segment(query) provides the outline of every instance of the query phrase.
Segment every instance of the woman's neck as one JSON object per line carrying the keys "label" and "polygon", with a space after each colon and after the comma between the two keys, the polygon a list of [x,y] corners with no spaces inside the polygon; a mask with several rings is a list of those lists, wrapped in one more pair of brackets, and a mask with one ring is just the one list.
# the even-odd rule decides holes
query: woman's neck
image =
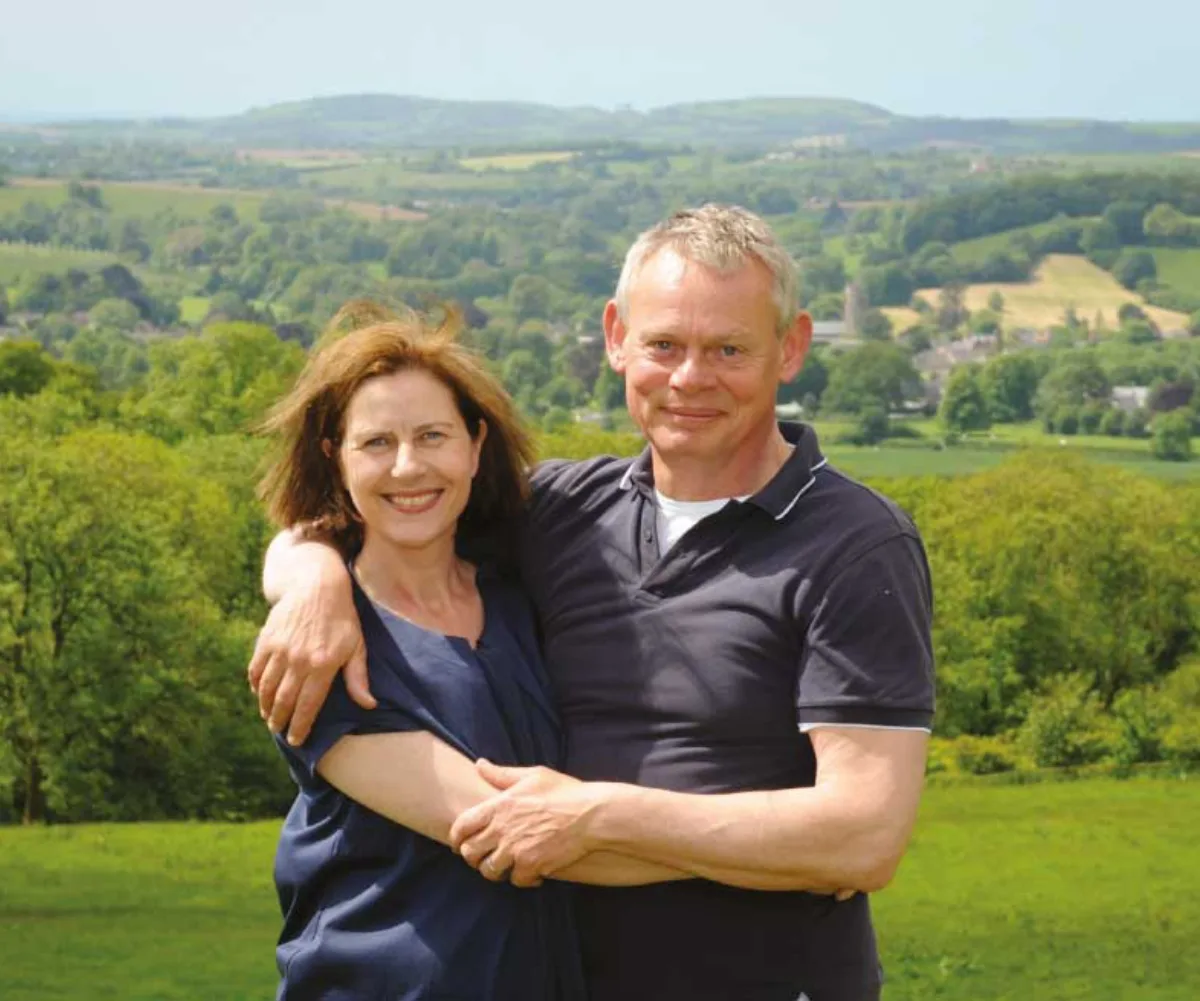
{"label": "woman's neck", "polygon": [[472,576],[472,570],[456,555],[453,536],[420,548],[398,546],[385,539],[372,538],[369,533],[355,561],[355,572],[361,584],[371,597],[390,607],[397,608],[440,610],[459,602]]}

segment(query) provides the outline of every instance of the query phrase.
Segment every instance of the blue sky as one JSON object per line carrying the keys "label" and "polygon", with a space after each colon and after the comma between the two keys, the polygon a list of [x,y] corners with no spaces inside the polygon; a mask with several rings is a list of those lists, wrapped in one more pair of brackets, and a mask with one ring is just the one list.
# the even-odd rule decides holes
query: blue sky
{"label": "blue sky", "polygon": [[491,98],[645,108],[683,101],[768,95],[851,97],[907,114],[1179,120],[1200,120],[1200,3],[1195,0],[851,0],[593,0],[432,0],[209,0],[177,4],[166,0],[26,0],[7,5],[0,22],[0,117],[126,114],[218,115],[285,100],[340,93],[382,92],[468,99]]}

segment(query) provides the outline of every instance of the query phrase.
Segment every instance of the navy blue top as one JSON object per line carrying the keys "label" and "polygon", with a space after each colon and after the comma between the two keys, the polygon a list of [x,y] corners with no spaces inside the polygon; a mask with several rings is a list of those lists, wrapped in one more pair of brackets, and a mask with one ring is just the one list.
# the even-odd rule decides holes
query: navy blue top
{"label": "navy blue top", "polygon": [[584,996],[567,885],[550,882],[535,890],[487,881],[445,846],[369,810],[335,789],[315,772],[320,758],[345,734],[426,730],[468,756],[512,765],[560,764],[561,742],[529,608],[521,592],[492,572],[481,569],[477,578],[486,616],[483,634],[475,650],[463,639],[433,633],[375,606],[355,583],[355,599],[365,638],[371,687],[378,708],[366,712],[353,703],[339,674],[304,746],[295,749],[279,741],[300,791],[283,827],[276,859],[275,880],[285,921],[276,954],[281,977],[277,1001],[480,1001],[580,1001]]}

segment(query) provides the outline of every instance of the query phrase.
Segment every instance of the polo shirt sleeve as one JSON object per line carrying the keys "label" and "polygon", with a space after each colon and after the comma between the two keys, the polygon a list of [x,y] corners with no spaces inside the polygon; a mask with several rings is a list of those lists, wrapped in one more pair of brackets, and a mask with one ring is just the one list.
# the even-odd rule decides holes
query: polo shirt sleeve
{"label": "polo shirt sleeve", "polygon": [[342,737],[355,734],[394,733],[431,729],[416,695],[391,671],[371,671],[370,687],[377,702],[375,709],[363,709],[351,698],[340,670],[334,680],[327,698],[315,720],[308,739],[300,747],[291,747],[279,736],[276,740],[288,761],[310,779],[316,779],[317,764]]}
{"label": "polo shirt sleeve", "polygon": [[932,593],[928,564],[919,537],[905,533],[892,536],[866,550],[836,572],[827,585],[807,625],[803,658],[797,686],[797,718],[802,731],[827,724],[930,730],[934,707],[934,674],[931,633]]}

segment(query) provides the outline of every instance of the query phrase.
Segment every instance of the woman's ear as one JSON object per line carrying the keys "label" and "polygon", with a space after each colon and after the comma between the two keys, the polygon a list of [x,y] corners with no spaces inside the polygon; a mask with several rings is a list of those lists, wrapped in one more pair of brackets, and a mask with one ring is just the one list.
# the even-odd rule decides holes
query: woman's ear
{"label": "woman's ear", "polygon": [[478,474],[483,444],[486,439],[488,431],[488,426],[485,420],[480,418],[477,431],[473,441],[473,458],[472,479]]}
{"label": "woman's ear", "polygon": [[326,458],[333,458],[333,443],[328,439],[323,439],[321,442],[321,448]]}

